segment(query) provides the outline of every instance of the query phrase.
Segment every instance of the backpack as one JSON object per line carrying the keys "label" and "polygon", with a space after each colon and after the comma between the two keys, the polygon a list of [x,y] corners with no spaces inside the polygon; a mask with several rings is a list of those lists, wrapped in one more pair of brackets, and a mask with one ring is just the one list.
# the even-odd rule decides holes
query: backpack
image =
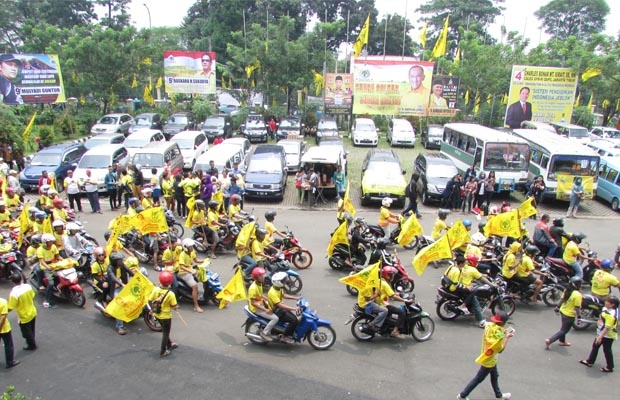
{"label": "backpack", "polygon": [[149,301],[149,305],[151,309],[154,314],[160,314],[162,311],[162,305],[166,297],[169,292],[169,289],[164,295],[157,298]]}
{"label": "backpack", "polygon": [[408,197],[411,195],[411,185],[412,183],[411,182],[406,186],[405,191],[405,196]]}

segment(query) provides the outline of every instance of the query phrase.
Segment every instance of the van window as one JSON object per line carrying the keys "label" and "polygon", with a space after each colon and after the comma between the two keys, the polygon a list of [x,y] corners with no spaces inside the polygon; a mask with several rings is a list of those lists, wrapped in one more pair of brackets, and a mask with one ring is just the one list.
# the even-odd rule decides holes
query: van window
{"label": "van window", "polygon": [[68,151],[65,155],[63,159],[63,162],[68,162],[73,161],[80,158],[80,150],[79,148],[75,148]]}
{"label": "van window", "polygon": [[543,168],[547,168],[549,161],[549,156],[547,155],[543,155],[541,161],[540,166]]}
{"label": "van window", "polygon": [[610,168],[606,179],[611,182],[617,185],[619,184],[616,182],[618,175],[618,171]]}
{"label": "van window", "polygon": [[206,137],[202,134],[196,136],[195,141],[194,148],[196,148],[200,146],[206,139]]}
{"label": "van window", "polygon": [[599,169],[599,177],[603,179],[605,179],[606,174],[607,170],[607,166],[605,165],[601,165]]}

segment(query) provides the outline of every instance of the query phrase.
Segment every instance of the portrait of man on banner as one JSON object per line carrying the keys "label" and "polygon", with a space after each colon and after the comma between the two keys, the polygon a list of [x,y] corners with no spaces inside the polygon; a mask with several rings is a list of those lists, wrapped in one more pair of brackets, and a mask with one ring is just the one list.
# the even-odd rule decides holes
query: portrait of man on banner
{"label": "portrait of man on banner", "polygon": [[18,79],[20,67],[22,66],[22,61],[14,56],[13,54],[2,54],[0,57],[0,95],[4,104],[14,105],[23,104],[23,100],[21,96],[18,92],[18,89],[16,85]]}
{"label": "portrait of man on banner", "polygon": [[532,104],[526,100],[528,100],[530,93],[530,88],[524,85],[519,92],[519,100],[509,105],[507,110],[505,124],[512,129],[516,129],[520,128],[523,121],[532,121]]}
{"label": "portrait of man on banner", "polygon": [[408,84],[405,90],[401,92],[400,114],[405,115],[411,114],[416,115],[427,115],[428,101],[430,93],[429,85],[432,75],[432,70],[426,71],[423,65],[415,64],[408,70]]}

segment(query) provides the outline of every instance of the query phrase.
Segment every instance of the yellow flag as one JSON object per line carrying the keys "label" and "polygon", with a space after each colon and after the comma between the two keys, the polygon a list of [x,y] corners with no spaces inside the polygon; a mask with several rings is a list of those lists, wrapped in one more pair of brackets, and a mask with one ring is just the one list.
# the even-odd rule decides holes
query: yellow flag
{"label": "yellow flag", "polygon": [[602,73],[602,69],[598,68],[588,68],[581,74],[581,78],[583,82],[584,82],[591,78],[599,75]]}
{"label": "yellow flag", "polygon": [[164,213],[163,207],[159,206],[144,210],[134,217],[133,221],[135,229],[144,234],[147,234],[156,232],[160,233],[167,232],[169,228]]}
{"label": "yellow flag", "polygon": [[608,99],[604,99],[601,105],[602,108],[605,109],[609,106],[610,103]]}
{"label": "yellow flag", "polygon": [[485,227],[485,233],[488,235],[495,235],[503,237],[506,236],[516,238],[520,238],[521,236],[520,224],[518,216],[518,209],[504,213],[498,214],[488,221]]}
{"label": "yellow flag", "polygon": [[449,26],[449,16],[447,16],[444,22],[443,28],[433,49],[430,59],[432,61],[433,59],[441,57],[445,55],[447,47],[447,42]]}
{"label": "yellow flag", "polygon": [[219,308],[221,309],[225,307],[228,303],[245,300],[247,299],[247,295],[246,291],[242,272],[242,268],[238,268],[234,275],[231,279],[224,287],[221,292],[216,295],[216,298],[220,300]]}
{"label": "yellow flag", "polygon": [[587,106],[590,111],[592,110],[593,102],[593,100],[594,92],[592,92],[588,103]]}
{"label": "yellow flag", "polygon": [[347,221],[345,220],[334,232],[332,236],[329,244],[327,250],[327,256],[329,257],[333,254],[333,250],[336,244],[344,244],[348,246],[349,244],[347,229]]}
{"label": "yellow flag", "polygon": [[505,337],[504,329],[500,326],[495,324],[485,324],[485,332],[483,336],[483,341],[481,355],[474,361],[479,364],[484,365],[494,359],[498,353],[502,351],[504,337]]}
{"label": "yellow flag", "polygon": [[412,214],[405,222],[401,227],[401,231],[397,238],[398,245],[405,246],[411,243],[417,235],[423,234],[423,229],[415,215],[413,212]]}
{"label": "yellow flag", "polygon": [[474,108],[473,110],[475,115],[478,114],[480,105],[480,96],[479,92],[477,92],[474,101]]}
{"label": "yellow flag", "polygon": [[347,182],[347,188],[346,190],[343,198],[344,206],[345,211],[349,213],[350,215],[355,216],[356,212],[355,208],[349,196],[349,182]]}
{"label": "yellow flag", "polygon": [[323,90],[323,86],[324,82],[323,76],[314,70],[312,70],[315,88],[316,88],[316,93],[314,93],[318,96],[321,92]]}
{"label": "yellow flag", "polygon": [[457,67],[459,66],[461,58],[460,50],[460,46],[457,50],[454,60],[453,65]]}
{"label": "yellow flag", "polygon": [[21,247],[25,233],[28,231],[29,227],[29,223],[28,212],[30,207],[29,203],[25,203],[23,208],[20,214],[19,219],[20,226],[18,240],[18,247]]}
{"label": "yellow flag", "polygon": [[131,83],[131,88],[135,88],[138,87],[137,77],[135,73],[133,76],[132,85]]}
{"label": "yellow flag", "polygon": [[154,100],[152,95],[151,86],[150,82],[146,85],[145,86],[143,96],[144,101],[151,106],[155,105],[154,104]]}
{"label": "yellow flag", "polygon": [[527,199],[518,207],[519,216],[522,220],[538,213],[536,209],[532,204],[534,200],[534,199],[533,195]]}
{"label": "yellow flag", "polygon": [[362,28],[353,46],[354,50],[354,58],[357,59],[362,51],[364,45],[368,44],[369,30],[369,21],[370,15],[368,15]]}
{"label": "yellow flag", "polygon": [[359,272],[339,279],[339,282],[346,284],[358,290],[363,290],[366,286],[368,280],[370,276],[378,276],[380,269],[381,261],[376,263],[365,268]]}
{"label": "yellow flag", "polygon": [[492,95],[490,94],[487,95],[487,101],[486,99],[487,104],[491,104],[492,99]]}
{"label": "yellow flag", "polygon": [[574,104],[574,107],[578,107],[580,106],[581,96],[581,92],[579,92]]}
{"label": "yellow flag", "polygon": [[235,244],[236,249],[247,248],[249,245],[250,241],[254,234],[254,231],[256,224],[255,220],[243,226],[238,235]]}
{"label": "yellow flag", "polygon": [[462,220],[457,220],[447,232],[446,235],[451,249],[456,249],[467,243],[471,240],[469,233],[461,221]]}
{"label": "yellow flag", "polygon": [[150,295],[155,287],[152,282],[138,271],[135,274],[119,293],[108,305],[105,309],[105,312],[114,318],[125,322],[129,322],[139,317],[143,308],[147,302]]}
{"label": "yellow flag", "polygon": [[46,233],[53,234],[54,232],[51,222],[51,216],[50,218],[49,216],[45,218],[43,222],[43,233]]}
{"label": "yellow flag", "polygon": [[421,44],[423,49],[426,47],[426,42],[427,28],[428,24],[426,21],[423,26],[419,36],[420,44]]}
{"label": "yellow flag", "polygon": [[227,88],[225,79],[223,78],[222,77],[221,83],[221,87],[224,89],[226,89]]}
{"label": "yellow flag", "polygon": [[449,245],[447,236],[443,235],[438,241],[420,250],[413,259],[412,265],[420,277],[428,264],[433,261],[443,259],[448,259],[452,257],[452,253]]}
{"label": "yellow flag", "polygon": [[52,189],[58,192],[57,184],[56,181],[56,177],[54,172],[50,172],[49,174],[51,182],[50,183],[50,189]]}
{"label": "yellow flag", "polygon": [[508,97],[507,93],[504,93],[503,97],[502,98],[502,104],[506,105],[507,103],[508,105]]}
{"label": "yellow flag", "polygon": [[470,100],[469,90],[467,89],[466,93],[465,94],[464,100],[466,105],[468,105]]}
{"label": "yellow flag", "polygon": [[161,75],[156,82],[155,87],[157,88],[161,88],[163,84],[163,81]]}
{"label": "yellow flag", "polygon": [[151,65],[152,63],[152,61],[150,57],[146,57],[143,61],[142,63],[145,65]]}
{"label": "yellow flag", "polygon": [[188,213],[185,223],[185,227],[191,228],[193,224],[192,223],[192,215],[194,211],[195,205],[195,200],[194,196],[193,196],[188,199],[187,203]]}
{"label": "yellow flag", "polygon": [[224,203],[224,198],[221,189],[219,189],[214,193],[213,192],[212,196],[211,200],[216,201],[220,204],[219,205],[218,210],[219,210],[223,207]]}
{"label": "yellow flag", "polygon": [[32,116],[22,134],[23,139],[26,144],[29,140],[30,134],[32,130],[37,113],[36,110],[35,112]]}

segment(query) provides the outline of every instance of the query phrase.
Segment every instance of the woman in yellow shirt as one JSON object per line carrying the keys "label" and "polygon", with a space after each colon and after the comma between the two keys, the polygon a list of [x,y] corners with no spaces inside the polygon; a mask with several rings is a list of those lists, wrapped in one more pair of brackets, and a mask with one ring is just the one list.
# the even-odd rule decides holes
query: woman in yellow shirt
{"label": "woman in yellow shirt", "polygon": [[435,222],[431,235],[434,240],[438,240],[444,230],[447,231],[448,227],[445,221],[448,215],[448,210],[440,209],[438,212],[438,217]]}
{"label": "woman in yellow shirt", "polygon": [[559,331],[551,337],[545,340],[545,346],[548,351],[551,344],[559,340],[559,346],[570,346],[571,344],[566,341],[566,335],[570,330],[575,319],[576,318],[580,318],[580,311],[582,300],[582,295],[579,290],[580,290],[582,283],[582,279],[579,277],[572,277],[568,288],[564,291],[560,303],[556,306],[555,311],[560,313],[561,317],[561,327]]}
{"label": "woman in yellow shirt", "polygon": [[585,360],[579,360],[581,364],[591,367],[596,360],[599,349],[602,344],[604,354],[606,361],[606,367],[600,368],[600,372],[613,373],[614,365],[612,346],[613,342],[617,339],[618,335],[617,330],[620,314],[618,308],[620,304],[620,299],[615,296],[609,296],[605,301],[605,306],[597,323],[597,335],[594,341],[589,357]]}

